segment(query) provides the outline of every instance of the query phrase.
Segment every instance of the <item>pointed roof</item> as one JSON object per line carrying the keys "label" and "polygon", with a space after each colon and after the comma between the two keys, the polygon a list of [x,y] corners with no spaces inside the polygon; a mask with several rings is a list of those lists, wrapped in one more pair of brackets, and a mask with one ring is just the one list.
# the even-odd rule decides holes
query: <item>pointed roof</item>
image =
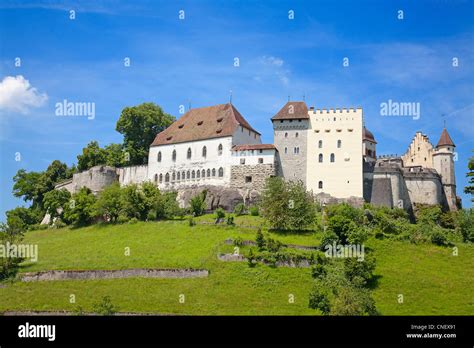
{"label": "pointed roof", "polygon": [[281,120],[302,119],[309,119],[308,108],[305,102],[297,101],[289,101],[280,109],[278,113],[271,118],[271,120]]}
{"label": "pointed roof", "polygon": [[455,146],[448,132],[447,131],[445,127],[442,132],[441,136],[436,147],[445,146]]}
{"label": "pointed roof", "polygon": [[378,142],[376,142],[372,132],[370,132],[364,125],[363,130],[363,140],[367,140],[376,144]]}
{"label": "pointed roof", "polygon": [[176,121],[163,131],[157,134],[151,146],[171,144],[222,137],[233,135],[239,126],[241,126],[260,135],[244,118],[232,104],[228,103],[213,106],[191,109]]}

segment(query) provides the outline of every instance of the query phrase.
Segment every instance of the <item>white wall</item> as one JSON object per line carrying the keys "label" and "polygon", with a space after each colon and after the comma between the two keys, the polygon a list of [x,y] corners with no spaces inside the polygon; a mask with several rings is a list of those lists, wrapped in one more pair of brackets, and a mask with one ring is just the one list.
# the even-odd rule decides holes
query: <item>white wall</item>
{"label": "white wall", "polygon": [[120,186],[122,186],[134,183],[139,184],[143,182],[148,180],[148,165],[142,165],[140,166],[132,166],[120,168],[116,169],[119,176],[119,182]]}
{"label": "white wall", "polygon": [[[233,151],[232,156],[231,165],[241,165],[241,159],[245,159],[245,165],[269,164],[275,164],[275,149],[265,149],[263,150],[255,150],[237,151]],[[259,163],[259,158],[263,158],[263,163]]]}
{"label": "white wall", "polygon": [[243,126],[238,126],[237,130],[234,132],[233,139],[233,143],[234,145],[245,144],[260,144],[261,142],[260,135],[254,132],[242,127]]}
{"label": "white wall", "polygon": [[[308,130],[307,149],[307,189],[317,193],[324,192],[338,198],[347,198],[351,196],[363,197],[362,138],[362,109],[327,109],[309,111],[311,128]],[[330,162],[330,156],[333,152],[335,156],[335,162]],[[323,153],[323,162],[319,163],[319,153]],[[340,149],[336,146],[338,139],[342,141]],[[319,181],[323,181],[323,189],[318,188]],[[317,145],[320,139],[323,143],[322,148]]]}

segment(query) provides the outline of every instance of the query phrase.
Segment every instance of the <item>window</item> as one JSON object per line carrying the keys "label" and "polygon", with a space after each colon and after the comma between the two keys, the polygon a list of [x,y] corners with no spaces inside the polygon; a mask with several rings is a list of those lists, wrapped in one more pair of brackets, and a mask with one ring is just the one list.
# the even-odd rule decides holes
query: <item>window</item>
{"label": "window", "polygon": [[264,160],[263,162],[263,158],[258,158],[258,162],[259,164],[263,164]]}
{"label": "window", "polygon": [[341,148],[342,142],[343,141],[339,140],[337,142],[337,148]]}
{"label": "window", "polygon": [[195,179],[195,175],[196,176],[194,169],[191,173],[191,178],[194,179]]}
{"label": "window", "polygon": [[285,136],[286,139],[288,137],[288,133],[286,131]]}
{"label": "window", "polygon": [[208,170],[207,168],[207,177],[208,177],[212,176],[209,174],[211,173],[209,168]]}
{"label": "window", "polygon": [[263,153],[263,150],[261,149],[259,149],[259,153]]}
{"label": "window", "polygon": [[319,140],[318,143],[318,148],[322,148],[323,143],[322,140]]}
{"label": "window", "polygon": [[176,179],[176,175],[174,171],[172,174],[172,181],[175,181]]}
{"label": "window", "polygon": [[299,137],[299,133],[297,131],[295,134],[296,139],[297,138]]}
{"label": "window", "polygon": [[212,170],[212,176],[215,177],[216,175],[216,171],[214,167]]}
{"label": "window", "polygon": [[187,153],[187,159],[191,159],[192,153],[191,148],[188,148]]}
{"label": "window", "polygon": [[240,164],[243,165],[245,164],[245,158],[241,158],[240,160]]}
{"label": "window", "polygon": [[163,174],[160,174],[159,177],[159,182],[162,183],[163,179]]}
{"label": "window", "polygon": [[173,150],[172,156],[172,160],[175,161],[176,161],[176,150]]}
{"label": "window", "polygon": [[158,174],[156,174],[155,173],[154,178],[155,184],[158,180]]}
{"label": "window", "polygon": [[186,176],[187,179],[190,179],[190,172],[188,169]]}
{"label": "window", "polygon": [[202,157],[204,157],[204,159],[207,155],[207,148],[205,145],[202,149]]}
{"label": "window", "polygon": [[200,170],[197,170],[197,178],[199,179],[201,177],[201,173]]}
{"label": "window", "polygon": [[330,156],[330,162],[335,162],[335,156],[333,152]]}
{"label": "window", "polygon": [[218,154],[219,156],[222,155],[223,148],[222,144],[219,144],[218,149]]}
{"label": "window", "polygon": [[318,182],[318,187],[319,189],[323,189],[323,182],[321,181]]}
{"label": "window", "polygon": [[181,177],[181,173],[179,171],[177,174],[177,181],[180,181]]}
{"label": "window", "polygon": [[252,176],[246,176],[245,179],[246,184],[247,183],[251,183],[252,181]]}
{"label": "window", "polygon": [[224,173],[224,171],[222,167],[220,167],[218,171],[218,175],[219,177],[223,177]]}
{"label": "window", "polygon": [[162,156],[161,151],[159,151],[157,157],[157,161],[160,162],[161,162],[161,158]]}
{"label": "window", "polygon": [[206,173],[204,169],[202,169],[201,174],[202,178],[205,178],[205,175]]}
{"label": "window", "polygon": [[182,173],[182,180],[185,180],[186,176],[186,174],[184,170]]}
{"label": "window", "polygon": [[170,178],[169,173],[166,173],[165,178],[165,182],[169,182],[170,180]]}
{"label": "window", "polygon": [[296,154],[294,155],[299,154],[299,147],[294,147],[294,154]]}
{"label": "window", "polygon": [[289,153],[288,152],[288,150],[286,146],[284,150],[285,154]]}
{"label": "window", "polygon": [[318,159],[319,163],[322,163],[323,161],[323,154],[319,154]]}

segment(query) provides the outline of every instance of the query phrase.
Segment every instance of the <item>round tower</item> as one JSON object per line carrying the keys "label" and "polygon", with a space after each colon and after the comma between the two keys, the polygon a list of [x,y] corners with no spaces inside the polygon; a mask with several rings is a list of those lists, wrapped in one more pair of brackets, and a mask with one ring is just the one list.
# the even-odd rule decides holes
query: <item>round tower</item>
{"label": "round tower", "polygon": [[440,138],[433,154],[433,165],[435,169],[441,177],[441,183],[443,187],[446,200],[446,202],[450,210],[457,210],[456,197],[456,187],[454,165],[454,150],[455,146],[445,127]]}

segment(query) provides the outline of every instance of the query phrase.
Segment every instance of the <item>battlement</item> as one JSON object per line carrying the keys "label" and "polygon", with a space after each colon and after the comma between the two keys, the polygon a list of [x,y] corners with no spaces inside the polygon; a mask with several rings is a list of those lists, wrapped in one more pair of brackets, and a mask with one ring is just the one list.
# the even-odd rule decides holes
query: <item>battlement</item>
{"label": "battlement", "polygon": [[315,109],[310,109],[310,113],[312,110],[313,114],[344,114],[355,113],[360,110],[362,110],[362,108],[360,107],[355,108],[351,107],[349,108],[343,108]]}

